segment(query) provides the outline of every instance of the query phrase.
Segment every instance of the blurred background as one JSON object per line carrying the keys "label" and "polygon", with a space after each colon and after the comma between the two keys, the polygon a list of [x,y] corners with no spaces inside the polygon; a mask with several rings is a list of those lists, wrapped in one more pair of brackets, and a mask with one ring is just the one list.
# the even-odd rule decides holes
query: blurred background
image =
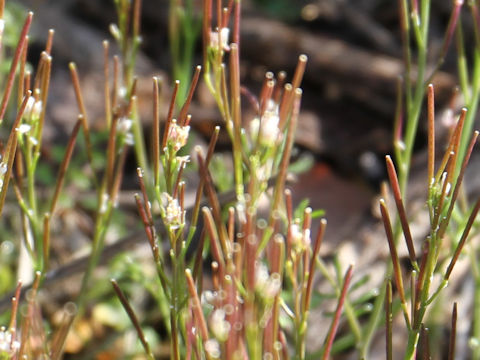
{"label": "blurred background", "polygon": [[[327,257],[338,251],[342,263],[356,262],[356,277],[368,273],[371,283],[379,284],[383,279],[382,265],[388,252],[383,230],[373,210],[381,182],[385,180],[384,155],[392,152],[392,131],[395,109],[397,80],[403,71],[397,3],[390,0],[246,0],[242,2],[241,39],[241,69],[242,83],[248,93],[258,94],[266,71],[286,71],[291,78],[299,55],[306,54],[309,60],[302,86],[304,93],[294,158],[302,165],[292,186],[296,204],[309,197],[313,209],[324,209],[329,224],[322,254]],[[112,54],[116,51],[109,30],[109,25],[117,20],[112,0],[22,0],[14,6],[33,10],[35,14],[29,52],[29,62],[36,64],[43,49],[48,29],[55,28],[51,91],[48,104],[45,157],[55,158],[55,145],[65,143],[76,119],[77,109],[68,67],[69,62],[74,61],[78,66],[84,95],[93,128],[102,126],[103,106],[103,58],[102,40],[112,41]],[[194,1],[190,16],[194,23],[192,30],[191,53],[185,56],[172,54],[169,37],[170,0],[142,0],[142,26],[143,42],[136,67],[141,118],[147,134],[152,120],[152,76],[161,76],[163,80],[162,94],[163,102],[162,116],[166,116],[168,100],[176,71],[180,61],[188,69],[202,63],[201,28],[201,1]],[[192,123],[198,142],[206,142],[214,126],[221,123],[215,104],[204,85],[200,84],[191,107]],[[88,229],[91,220],[87,210],[78,204],[76,213],[63,213],[65,226],[71,226],[73,245],[57,245],[57,252],[66,259],[88,241]],[[450,100],[457,82],[455,55],[450,53],[435,80],[437,110],[439,115],[451,106]],[[439,1],[432,10],[430,53],[433,62],[441,51],[443,35],[451,12],[451,1]],[[132,219],[122,219],[126,224],[135,223],[133,194],[137,189],[134,156],[131,157],[120,202],[131,211]],[[412,184],[425,181],[425,126],[421,124],[412,175]],[[227,155],[230,147],[227,136],[222,136],[218,148]],[[243,114],[253,113],[245,98]],[[467,42],[471,35],[467,18],[465,36]],[[440,137],[447,131],[440,123],[437,130]],[[417,193],[414,184],[410,196],[415,200]],[[77,350],[81,355],[85,345],[82,341]],[[105,359],[119,356],[105,352]],[[318,346],[313,335],[310,346]]]}

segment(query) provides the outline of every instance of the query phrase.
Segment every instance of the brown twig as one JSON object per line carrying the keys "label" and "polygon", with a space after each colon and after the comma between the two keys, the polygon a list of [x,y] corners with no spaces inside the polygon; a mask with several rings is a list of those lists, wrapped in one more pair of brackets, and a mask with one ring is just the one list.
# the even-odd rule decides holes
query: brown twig
{"label": "brown twig", "polygon": [[411,263],[415,268],[417,267],[416,256],[412,237],[402,198],[400,187],[398,180],[397,174],[391,157],[387,155],[386,158],[386,162],[388,175],[392,189],[400,221],[406,242]]}
{"label": "brown twig", "polygon": [[350,265],[344,277],[343,285],[337,305],[334,317],[326,339],[325,348],[322,356],[322,360],[327,360],[329,357],[334,338],[339,325],[340,318],[342,311],[344,302],[346,298],[347,294],[348,287],[353,273],[353,265]]}
{"label": "brown twig", "polygon": [[23,52],[23,48],[27,41],[27,35],[29,31],[31,24],[33,16],[33,12],[29,12],[23,26],[19,40],[12,61],[5,88],[5,90],[0,107],[0,124],[2,123],[4,118],[10,96],[12,91],[16,73],[16,69],[19,61],[22,56]]}
{"label": "brown twig", "polygon": [[54,194],[51,201],[50,212],[52,215],[55,211],[55,210],[59,195],[64,183],[66,172],[68,168],[73,152],[75,146],[76,140],[80,127],[83,121],[79,118],[77,121],[71,134],[66,148],[64,157],[60,166],[60,170],[58,175]]}
{"label": "brown twig", "polygon": [[456,337],[457,325],[457,305],[456,301],[453,305],[452,315],[451,322],[451,326],[448,356],[448,360],[454,360],[455,358]]}
{"label": "brown twig", "polygon": [[151,352],[149,344],[147,340],[136,315],[127,298],[118,285],[117,281],[115,279],[111,279],[111,282],[116,294],[123,306],[136,330],[143,347],[147,355],[150,359],[154,359],[152,352]]}

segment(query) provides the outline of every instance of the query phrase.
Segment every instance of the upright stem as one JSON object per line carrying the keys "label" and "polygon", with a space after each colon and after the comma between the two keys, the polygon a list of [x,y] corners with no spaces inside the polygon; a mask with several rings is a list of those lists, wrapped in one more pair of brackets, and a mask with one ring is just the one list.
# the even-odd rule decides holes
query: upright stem
{"label": "upright stem", "polygon": [[[420,20],[419,24],[411,24],[413,28],[416,28],[418,54],[417,63],[417,73],[414,91],[410,79],[411,60],[410,23],[407,19],[408,13],[408,4],[406,0],[400,0],[402,23],[402,32],[404,36],[404,58],[406,69],[405,89],[406,95],[406,114],[404,144],[404,150],[398,152],[396,159],[398,166],[398,173],[399,185],[403,199],[406,201],[407,197],[407,184],[411,166],[411,162],[415,140],[418,128],[418,124],[426,89],[425,78],[427,63],[427,51],[430,5],[430,0],[422,0],[420,6]],[[368,358],[368,350],[374,333],[382,317],[381,314],[386,294],[385,288],[382,288],[375,302],[373,310],[363,338],[363,342],[360,348],[360,355],[362,359]],[[416,343],[411,347],[415,347],[418,340],[418,333],[411,331],[409,338],[409,342]],[[398,218],[394,227],[395,231],[394,236],[397,242],[401,233]],[[390,277],[392,273],[392,264],[389,263],[386,276]]]}
{"label": "upright stem", "polygon": [[[477,274],[475,278],[474,304],[474,312],[472,336],[473,339],[480,339],[480,314],[478,309],[480,309],[480,279]],[[472,360],[480,360],[480,346],[474,346],[472,349]]]}
{"label": "upright stem", "polygon": [[[132,129],[134,140],[134,148],[138,166],[143,169],[147,173],[145,177],[149,178],[148,174],[150,169],[147,164],[147,159],[144,138],[142,127],[138,114],[137,107],[137,97],[132,97],[131,101],[133,102],[132,111]],[[150,184],[148,182],[147,186],[148,188]]]}
{"label": "upright stem", "polygon": [[231,61],[230,65],[231,83],[231,88],[233,128],[233,148],[234,166],[235,186],[237,195],[237,199],[240,203],[244,202],[243,165],[242,160],[241,125],[241,112],[240,89],[240,72],[238,48],[236,44],[232,44],[231,49]]}
{"label": "upright stem", "polygon": [[460,170],[461,163],[466,153],[469,142],[469,139],[472,133],[474,122],[477,112],[478,104],[480,96],[480,52],[477,47],[474,52],[474,69],[472,79],[473,79],[471,88],[472,94],[470,101],[467,105],[468,112],[465,119],[464,130],[462,133],[461,138],[458,157],[461,160],[457,162],[457,167],[455,173],[455,178],[456,178]]}
{"label": "upright stem", "polygon": [[107,207],[103,213],[101,211],[102,205],[102,201],[100,196],[98,215],[95,227],[95,231],[92,246],[91,255],[85,273],[83,277],[78,299],[77,298],[78,313],[82,313],[87,297],[89,285],[93,271],[98,263],[103,247],[104,240],[113,208],[113,200],[109,199]]}
{"label": "upright stem", "polygon": [[175,259],[175,256],[172,256],[174,270],[173,273],[173,278],[171,300],[170,314],[171,332],[172,338],[171,345],[172,349],[171,356],[171,360],[180,360],[179,341],[178,315],[179,297],[178,287],[179,273],[178,275],[179,269],[178,263]]}

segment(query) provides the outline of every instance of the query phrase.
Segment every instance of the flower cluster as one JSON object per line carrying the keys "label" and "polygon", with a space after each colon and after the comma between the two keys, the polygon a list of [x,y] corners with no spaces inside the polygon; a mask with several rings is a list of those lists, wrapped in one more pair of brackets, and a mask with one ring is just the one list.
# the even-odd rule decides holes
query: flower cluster
{"label": "flower cluster", "polygon": [[36,100],[34,96],[30,96],[27,101],[27,103],[24,111],[23,118],[26,121],[33,122],[39,119],[43,109],[43,105],[41,100]]}
{"label": "flower cluster", "polygon": [[230,323],[225,319],[226,315],[226,311],[222,308],[214,310],[211,315],[209,323],[212,333],[217,340],[223,342],[227,340],[231,327]]}
{"label": "flower cluster", "polygon": [[43,104],[41,100],[36,100],[34,96],[30,96],[27,101],[27,102],[22,118],[22,122],[15,130],[17,131],[21,144],[23,141],[23,136],[34,146],[38,145],[38,140],[36,136],[36,130],[41,114],[43,110]]}
{"label": "flower cluster", "polygon": [[174,198],[166,192],[162,194],[162,204],[161,208],[164,215],[163,217],[165,225],[170,229],[174,230],[179,228],[183,226],[185,221],[185,212],[179,204],[178,199]]}
{"label": "flower cluster", "polygon": [[186,145],[189,136],[190,126],[184,126],[178,125],[176,120],[174,118],[169,126],[167,140],[167,146],[171,146],[175,152],[179,151],[182,147]]}
{"label": "flower cluster", "polygon": [[255,265],[255,290],[263,299],[268,300],[273,300],[279,292],[281,288],[281,278],[278,273],[274,273],[270,274],[266,265],[262,261],[257,261]]}
{"label": "flower cluster", "polygon": [[310,229],[302,229],[297,221],[291,225],[289,230],[290,232],[292,246],[294,250],[300,253],[305,250],[309,248],[311,244]]}

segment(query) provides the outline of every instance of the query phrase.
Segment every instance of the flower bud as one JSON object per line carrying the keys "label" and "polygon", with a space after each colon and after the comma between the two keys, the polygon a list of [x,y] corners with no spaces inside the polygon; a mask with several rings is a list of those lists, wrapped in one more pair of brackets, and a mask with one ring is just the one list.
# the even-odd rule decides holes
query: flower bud
{"label": "flower bud", "polygon": [[26,121],[35,121],[39,119],[41,114],[43,110],[43,105],[41,100],[36,101],[34,97],[30,96],[27,101],[27,102],[22,118]]}
{"label": "flower bud", "polygon": [[120,41],[122,37],[121,33],[117,25],[113,23],[111,25],[110,23],[109,29],[111,34],[115,40]]}
{"label": "flower bud", "polygon": [[220,35],[218,31],[211,31],[210,34],[210,47],[216,50],[220,50],[219,49],[227,51],[229,50],[228,42],[230,29],[226,27],[224,27],[220,29]]}
{"label": "flower bud", "polygon": [[223,342],[227,340],[231,327],[229,322],[225,320],[225,314],[226,316],[225,310],[221,309],[215,309],[211,315],[209,323],[211,332],[218,341]]}
{"label": "flower bud", "polygon": [[282,138],[282,134],[279,128],[279,124],[280,120],[278,106],[273,101],[269,101],[267,108],[261,118],[255,117],[250,123],[250,134],[255,141],[259,135],[259,140],[262,145],[267,146],[273,146],[278,145]]}
{"label": "flower bud", "polygon": [[272,300],[277,295],[281,288],[281,278],[279,274],[275,273],[269,274],[267,266],[261,262],[257,262],[255,272],[255,290],[263,299],[268,300]]}

